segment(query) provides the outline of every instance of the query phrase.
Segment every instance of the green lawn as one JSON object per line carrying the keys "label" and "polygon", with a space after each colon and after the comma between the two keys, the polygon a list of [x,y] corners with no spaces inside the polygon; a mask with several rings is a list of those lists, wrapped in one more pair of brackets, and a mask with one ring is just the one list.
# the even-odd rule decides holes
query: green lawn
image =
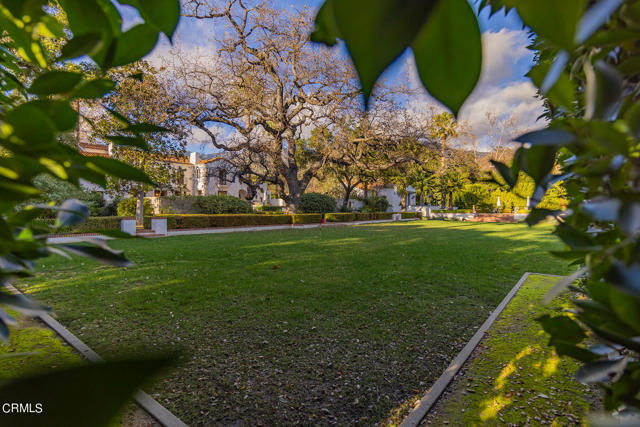
{"label": "green lawn", "polygon": [[548,346],[549,337],[534,319],[543,315],[570,308],[569,297],[556,298],[548,306],[542,305],[542,298],[557,282],[557,278],[535,275],[531,275],[491,328],[464,368],[464,374],[458,376],[449,393],[426,418],[425,424],[432,425],[475,426],[528,425],[586,425],[585,416],[593,403],[598,407],[599,394],[596,387],[585,386],[574,379],[574,373],[581,364],[572,359],[558,357],[553,348]]}
{"label": "green lawn", "polygon": [[81,259],[52,258],[41,265],[40,274],[21,287],[33,297],[52,306],[61,322],[103,356],[177,348],[184,350],[184,362],[149,392],[189,425],[234,424],[274,424],[339,422],[343,424],[393,422],[424,392],[525,271],[567,274],[566,262],[553,258],[547,252],[561,247],[546,225],[532,230],[521,224],[472,224],[437,221],[422,221],[361,226],[190,236],[143,240],[115,241],[113,246],[124,250],[137,266],[125,269],[109,268]]}

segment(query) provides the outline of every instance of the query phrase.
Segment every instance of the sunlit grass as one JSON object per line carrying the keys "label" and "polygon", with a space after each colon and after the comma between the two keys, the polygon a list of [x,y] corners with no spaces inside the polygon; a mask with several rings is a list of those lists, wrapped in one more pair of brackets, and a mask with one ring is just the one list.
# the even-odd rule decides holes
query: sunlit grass
{"label": "sunlit grass", "polygon": [[[204,235],[113,242],[113,246],[123,250],[137,265],[124,269],[106,268],[88,260],[52,258],[39,265],[40,274],[21,286],[26,292],[52,306],[60,321],[103,356],[175,348],[184,349],[184,361],[150,392],[188,424],[280,424],[330,422],[373,424],[382,422],[404,402],[412,402],[430,385],[524,272],[568,273],[565,262],[551,257],[547,251],[561,247],[547,226],[531,229],[521,224],[467,224],[439,221],[368,225],[367,226]],[[404,408],[391,418],[402,416]]]}

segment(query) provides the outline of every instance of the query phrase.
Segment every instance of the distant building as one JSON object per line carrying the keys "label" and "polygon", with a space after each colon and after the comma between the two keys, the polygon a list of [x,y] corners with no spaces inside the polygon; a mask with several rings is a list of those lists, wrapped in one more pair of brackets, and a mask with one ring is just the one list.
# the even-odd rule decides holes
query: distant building
{"label": "distant building", "polygon": [[[225,153],[212,154],[206,155],[196,152],[190,152],[188,156],[167,159],[167,163],[177,170],[178,176],[178,183],[172,188],[158,188],[148,192],[145,197],[156,197],[172,195],[227,195],[262,204],[269,201],[270,195],[266,184],[259,184],[254,195],[250,187],[241,181],[240,177],[232,165],[226,160]],[[80,151],[83,155],[108,157],[112,157],[112,145],[80,142],[78,146]],[[89,191],[98,191],[105,192],[105,190],[91,183],[82,182],[82,186]]]}

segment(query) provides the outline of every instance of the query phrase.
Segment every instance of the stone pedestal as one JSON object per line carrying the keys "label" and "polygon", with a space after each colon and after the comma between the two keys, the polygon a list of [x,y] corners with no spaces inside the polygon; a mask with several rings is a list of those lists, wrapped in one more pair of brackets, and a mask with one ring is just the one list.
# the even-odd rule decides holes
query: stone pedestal
{"label": "stone pedestal", "polygon": [[392,216],[392,220],[395,221],[400,221],[402,218],[402,214],[396,213],[398,214],[393,214]]}
{"label": "stone pedestal", "polygon": [[135,236],[136,234],[136,222],[135,218],[129,217],[121,219],[121,231],[130,235]]}
{"label": "stone pedestal", "polygon": [[167,235],[167,218],[157,218],[155,217],[151,219],[151,229],[153,230],[154,234],[163,235]]}

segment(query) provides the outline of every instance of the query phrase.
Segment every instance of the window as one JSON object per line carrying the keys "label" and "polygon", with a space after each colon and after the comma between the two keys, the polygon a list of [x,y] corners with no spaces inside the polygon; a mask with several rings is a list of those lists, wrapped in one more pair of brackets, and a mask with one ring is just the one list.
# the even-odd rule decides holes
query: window
{"label": "window", "polygon": [[178,183],[183,185],[186,184],[185,179],[185,171],[183,168],[179,168],[177,172],[177,179]]}
{"label": "window", "polygon": [[226,181],[227,171],[224,169],[220,169],[218,173],[218,178],[220,182],[222,182]]}
{"label": "window", "polygon": [[227,191],[218,191],[218,195],[221,196],[225,196],[227,195]]}

